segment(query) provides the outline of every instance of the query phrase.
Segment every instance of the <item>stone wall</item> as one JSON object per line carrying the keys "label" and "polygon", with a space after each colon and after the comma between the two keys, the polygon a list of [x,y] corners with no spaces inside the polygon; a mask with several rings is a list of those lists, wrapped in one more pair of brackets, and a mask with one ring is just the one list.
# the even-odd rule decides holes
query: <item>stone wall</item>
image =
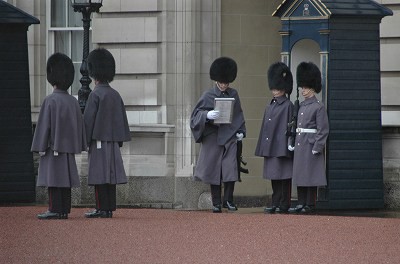
{"label": "stone wall", "polygon": [[383,136],[383,162],[384,184],[384,193],[385,207],[392,209],[399,209],[400,207],[400,144],[399,146],[400,138],[400,134],[398,129],[391,129],[385,128]]}
{"label": "stone wall", "polygon": [[[244,157],[248,162],[249,175],[243,175],[243,182],[237,184],[235,194],[240,204],[264,206],[272,192],[269,182],[262,179],[262,159],[254,156],[254,150],[265,105],[270,99],[266,78],[267,67],[274,61],[280,60],[281,39],[279,35],[280,21],[270,15],[282,1],[258,0],[245,1],[241,0],[148,0],[144,1],[115,0],[105,1],[100,14],[94,14],[92,23],[94,47],[99,46],[111,49],[117,61],[117,75],[113,84],[123,96],[127,106],[133,141],[123,147],[124,160],[129,180],[127,185],[118,186],[118,204],[149,207],[206,208],[209,203],[209,186],[190,180],[197,159],[198,145],[193,142],[188,125],[190,113],[194,104],[202,92],[213,84],[207,75],[212,60],[221,55],[230,56],[237,60],[239,66],[238,79],[231,85],[239,90],[249,133],[244,141]],[[382,109],[385,129],[383,135],[383,145],[385,193],[385,203],[388,208],[400,208],[400,154],[397,147],[400,141],[399,132],[387,129],[400,127],[399,110],[399,91],[400,65],[398,61],[400,27],[398,27],[400,0],[380,0],[379,3],[386,5],[393,10],[395,16],[383,18],[381,29]],[[45,65],[47,50],[46,46],[48,7],[50,1],[34,0],[7,1],[40,19],[41,24],[31,26],[28,33],[32,108],[33,121],[46,91]],[[87,187],[85,158],[85,154],[76,157],[82,174],[82,186],[73,192],[73,205],[80,206],[94,204],[93,188]],[[47,194],[44,188],[37,188],[37,203],[47,202]]]}
{"label": "stone wall", "polygon": [[381,27],[381,84],[382,88],[381,97],[382,103],[383,147],[383,161],[384,183],[384,189],[385,207],[393,209],[400,209],[400,135],[399,131],[400,123],[400,65],[399,61],[400,51],[400,28],[398,27],[400,20],[400,0],[379,0],[378,2],[390,8],[393,12],[393,16],[386,17],[382,20]]}
{"label": "stone wall", "polygon": [[272,192],[270,181],[263,180],[263,159],[254,155],[265,107],[272,98],[267,83],[267,68],[274,62],[281,60],[281,37],[279,33],[281,26],[281,20],[271,15],[282,1],[258,0],[247,1],[233,0],[221,0],[221,54],[235,59],[238,64],[238,78],[230,85],[238,90],[245,117],[247,130],[247,136],[243,141],[243,155],[248,164],[249,174],[242,174],[242,182],[236,184],[235,193],[242,204],[265,206],[268,202],[267,198],[271,196]]}

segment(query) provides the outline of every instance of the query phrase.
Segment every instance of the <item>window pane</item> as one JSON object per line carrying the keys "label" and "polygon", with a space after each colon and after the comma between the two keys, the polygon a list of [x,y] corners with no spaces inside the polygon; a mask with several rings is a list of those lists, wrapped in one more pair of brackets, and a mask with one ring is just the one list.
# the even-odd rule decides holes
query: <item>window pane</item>
{"label": "window pane", "polygon": [[68,26],[71,27],[82,27],[83,25],[82,18],[82,14],[79,12],[74,12],[74,11],[69,1],[68,8]]}
{"label": "window pane", "polygon": [[72,32],[71,39],[72,37],[71,44],[71,59],[75,62],[81,62],[83,57],[83,31],[72,31],[71,34]]}
{"label": "window pane", "polygon": [[68,32],[60,31],[56,31],[55,33],[54,31],[55,41],[55,52],[60,52],[66,54],[68,57],[69,55],[69,41]]}
{"label": "window pane", "polygon": [[80,71],[81,63],[82,62],[77,63],[73,62],[75,71],[74,81],[72,85],[71,95],[78,95],[78,91],[81,87],[81,83],[79,82],[81,77]]}
{"label": "window pane", "polygon": [[51,27],[65,27],[66,25],[66,3],[65,1],[53,0],[51,2]]}
{"label": "window pane", "polygon": [[[83,30],[81,31],[71,31],[71,39],[72,37],[71,44],[71,59],[74,61],[81,62],[83,58]],[[92,40],[91,36],[92,32],[90,30],[89,33],[89,53],[92,49]]]}

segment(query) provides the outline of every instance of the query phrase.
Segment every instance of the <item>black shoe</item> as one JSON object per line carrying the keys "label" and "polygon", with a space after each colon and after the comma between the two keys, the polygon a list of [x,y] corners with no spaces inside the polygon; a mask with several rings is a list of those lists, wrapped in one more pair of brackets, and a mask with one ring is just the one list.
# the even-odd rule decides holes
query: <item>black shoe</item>
{"label": "black shoe", "polygon": [[273,207],[266,207],[264,210],[265,213],[270,214],[274,214],[278,209],[279,211],[279,207],[275,206],[271,206]]}
{"label": "black shoe", "polygon": [[276,213],[284,214],[288,213],[289,209],[284,207],[279,207],[276,209]]}
{"label": "black shoe", "polygon": [[233,202],[225,201],[223,204],[223,208],[226,208],[230,211],[234,211],[238,210],[236,206]]}
{"label": "black shoe", "polygon": [[60,219],[68,219],[68,213],[61,213],[60,215]]}
{"label": "black shoe", "polygon": [[302,209],[303,211],[304,206],[302,205],[297,205],[297,206],[293,208],[289,208],[288,211],[290,213],[301,213]]}
{"label": "black shoe", "polygon": [[300,212],[302,214],[309,214],[314,212],[315,210],[316,209],[312,206],[306,206],[308,205],[304,206]]}
{"label": "black shoe", "polygon": [[62,214],[52,212],[48,211],[44,212],[46,213],[39,214],[38,213],[37,218],[42,220],[55,219],[64,219],[66,218],[61,218],[61,216]]}
{"label": "black shoe", "polygon": [[107,211],[99,210],[95,209],[95,210],[85,213],[85,217],[88,218],[112,218],[112,211]]}
{"label": "black shoe", "polygon": [[221,213],[222,212],[221,205],[214,205],[212,209],[212,212],[215,213]]}

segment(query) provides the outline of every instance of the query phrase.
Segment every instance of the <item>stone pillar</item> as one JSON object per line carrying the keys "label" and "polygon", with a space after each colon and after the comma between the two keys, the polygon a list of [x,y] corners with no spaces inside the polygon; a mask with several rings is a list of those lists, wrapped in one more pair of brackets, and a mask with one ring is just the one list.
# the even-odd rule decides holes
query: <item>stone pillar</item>
{"label": "stone pillar", "polygon": [[167,12],[167,18],[168,22],[174,24],[169,26],[169,30],[174,31],[174,35],[167,31],[167,35],[172,37],[167,40],[167,49],[175,53],[175,63],[169,63],[172,58],[166,59],[171,68],[167,73],[167,84],[172,85],[166,89],[175,89],[175,98],[169,98],[173,103],[170,108],[174,107],[176,129],[175,134],[175,203],[177,207],[181,206],[185,208],[198,208],[198,201],[200,196],[203,192],[208,191],[208,186],[192,181],[193,168],[197,159],[195,146],[190,129],[190,116],[194,105],[204,90],[210,87],[211,83],[209,76],[209,67],[212,62],[220,53],[220,1],[207,0],[203,1],[193,0],[189,1],[185,0],[179,0],[172,3],[168,1],[167,5],[175,5],[173,13]]}

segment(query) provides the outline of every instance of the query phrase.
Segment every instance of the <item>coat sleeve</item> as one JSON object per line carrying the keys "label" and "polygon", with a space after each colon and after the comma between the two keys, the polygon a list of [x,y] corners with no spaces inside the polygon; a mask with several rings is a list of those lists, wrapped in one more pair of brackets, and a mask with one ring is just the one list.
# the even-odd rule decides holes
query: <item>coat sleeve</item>
{"label": "coat sleeve", "polygon": [[84,121],[86,136],[86,141],[89,147],[92,140],[92,138],[94,127],[95,122],[98,109],[98,97],[91,93],[86,104],[86,107],[84,111]]}
{"label": "coat sleeve", "polygon": [[206,124],[207,122],[214,123],[211,121],[207,120],[207,115],[208,111],[212,110],[214,106],[214,98],[212,94],[211,95],[210,90],[204,93],[200,98],[191,114],[190,125],[191,130],[196,143],[201,143],[204,135],[205,134],[209,133],[210,126]]}
{"label": "coat sleeve", "polygon": [[[123,142],[127,142],[131,140],[129,125],[126,112],[125,106],[123,101],[121,97],[121,106],[123,125],[124,132],[122,138],[123,136]],[[120,146],[122,147],[122,142],[120,141],[121,142]]]}
{"label": "coat sleeve", "polygon": [[241,106],[241,102],[238,94],[237,93],[237,98],[234,99],[237,101],[239,108],[239,114],[240,126],[237,130],[237,132],[245,134],[244,135],[245,138],[246,136],[246,129],[244,116],[243,111]]}
{"label": "coat sleeve", "polygon": [[43,102],[39,115],[32,143],[31,150],[33,152],[45,152],[46,150],[50,145],[49,139],[50,141],[51,116],[50,105],[46,99]]}
{"label": "coat sleeve", "polygon": [[191,116],[190,125],[191,130],[196,143],[200,143],[202,140],[202,136],[205,129],[206,124],[207,120],[207,110],[203,110],[197,106],[199,106],[199,104],[198,104],[193,111]]}
{"label": "coat sleeve", "polygon": [[323,150],[325,146],[329,132],[329,123],[327,114],[323,105],[322,107],[319,107],[316,114],[316,118],[317,132],[315,136],[315,142],[313,148],[313,150],[321,153]]}
{"label": "coat sleeve", "polygon": [[257,144],[255,152],[255,156],[259,156],[262,157],[263,155],[262,144],[262,140],[264,137],[264,125],[266,117],[268,107],[267,106],[264,112],[263,120],[262,121],[260,130]]}

